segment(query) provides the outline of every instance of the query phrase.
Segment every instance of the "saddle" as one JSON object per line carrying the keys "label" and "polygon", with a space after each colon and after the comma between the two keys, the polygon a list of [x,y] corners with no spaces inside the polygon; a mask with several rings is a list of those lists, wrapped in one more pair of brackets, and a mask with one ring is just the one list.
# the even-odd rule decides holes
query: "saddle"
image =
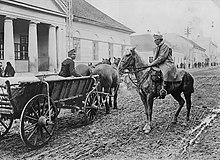
{"label": "saddle", "polygon": [[[151,67],[150,71],[145,73],[142,77],[143,77],[139,85],[140,87],[145,83],[149,76],[152,76],[150,77],[153,82],[155,82],[162,83],[163,79],[163,75],[160,69],[161,68],[155,67]],[[186,71],[182,70],[178,70],[176,74],[176,76],[174,80],[175,81],[169,82],[168,83],[178,82],[177,83],[182,81],[184,74],[185,76]],[[153,71],[155,72],[152,72]]]}

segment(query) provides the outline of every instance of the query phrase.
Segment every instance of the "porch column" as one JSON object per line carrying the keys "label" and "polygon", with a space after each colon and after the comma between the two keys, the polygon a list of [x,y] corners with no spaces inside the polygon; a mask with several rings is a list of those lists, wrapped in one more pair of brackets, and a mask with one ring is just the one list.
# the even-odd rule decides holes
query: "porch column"
{"label": "porch column", "polygon": [[37,23],[32,21],[29,24],[29,41],[28,45],[29,57],[29,66],[30,72],[35,73],[39,72],[38,71],[38,53],[37,36]]}
{"label": "porch column", "polygon": [[57,41],[56,34],[56,27],[54,25],[50,25],[49,30],[49,44],[48,42],[49,46],[48,49],[50,50],[48,51],[49,57],[49,70],[53,72],[57,72],[57,43],[56,39]]}
{"label": "porch column", "polygon": [[61,64],[63,60],[67,57],[66,52],[66,41],[65,37],[66,39],[65,35],[66,35],[64,31],[65,31],[64,27],[63,26],[59,26],[57,29],[57,66],[58,72],[59,72],[61,68]]}
{"label": "porch column", "polygon": [[12,66],[14,66],[15,69],[15,57],[14,46],[14,42],[13,25],[13,19],[9,17],[6,17],[4,21],[4,52],[5,50],[4,55],[4,59],[6,63],[7,61],[11,62]]}

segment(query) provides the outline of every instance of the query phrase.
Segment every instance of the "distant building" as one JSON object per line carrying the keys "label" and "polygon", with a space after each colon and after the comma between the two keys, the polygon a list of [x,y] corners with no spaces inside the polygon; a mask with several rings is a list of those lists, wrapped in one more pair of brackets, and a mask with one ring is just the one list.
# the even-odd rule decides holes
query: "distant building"
{"label": "distant building", "polygon": [[218,57],[220,56],[217,51],[218,46],[217,45],[216,43],[211,40],[211,38],[203,37],[204,36],[201,36],[197,37],[194,41],[201,45],[202,47],[206,49],[206,53],[208,57],[209,61],[209,66],[212,66],[219,63],[218,59],[219,59]]}
{"label": "distant building", "polygon": [[[144,59],[146,60],[146,63],[150,63],[153,59],[153,51],[156,46],[154,42],[153,36],[150,34],[144,34],[140,35],[132,35],[131,38],[131,45],[135,47],[136,47],[137,50],[143,58]],[[164,35],[165,42],[168,46],[172,48],[173,52],[173,56],[174,62],[178,68],[183,65],[184,61],[184,53],[179,51],[175,49],[175,45],[171,43],[167,40],[165,36]]]}
{"label": "distant building", "polygon": [[206,62],[208,56],[206,54],[206,49],[202,47],[193,41],[177,34],[173,33],[167,33],[165,36],[165,40],[170,43],[174,51],[178,52],[183,54],[184,56],[182,63],[184,63],[186,68],[191,68],[204,65],[208,62]]}
{"label": "distant building", "polygon": [[77,50],[77,63],[84,63],[86,64],[90,62],[96,63],[103,58],[121,57],[126,48],[131,45],[130,40],[130,34],[134,33],[134,31],[125,26],[111,18],[107,15],[103,13],[85,1],[83,0],[66,0],[66,3],[69,7],[69,18],[67,32],[67,49],[76,48]]}

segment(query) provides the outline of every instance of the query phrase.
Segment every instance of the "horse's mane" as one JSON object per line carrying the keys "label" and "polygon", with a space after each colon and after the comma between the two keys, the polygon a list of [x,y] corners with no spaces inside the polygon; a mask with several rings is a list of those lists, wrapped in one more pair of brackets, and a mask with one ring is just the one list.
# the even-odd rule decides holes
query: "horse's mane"
{"label": "horse's mane", "polygon": [[134,50],[132,51],[136,54],[135,55],[136,62],[138,62],[137,66],[140,67],[146,66],[145,60],[142,58],[136,50]]}
{"label": "horse's mane", "polygon": [[[135,60],[137,64],[136,67],[142,68],[140,67],[145,67],[147,63],[144,61],[144,60],[135,49],[135,48],[130,51],[133,52],[133,55],[135,55],[134,58],[135,56]],[[143,73],[140,83],[141,84],[148,78],[150,74],[149,70],[147,70],[147,67],[144,71],[143,69]]]}

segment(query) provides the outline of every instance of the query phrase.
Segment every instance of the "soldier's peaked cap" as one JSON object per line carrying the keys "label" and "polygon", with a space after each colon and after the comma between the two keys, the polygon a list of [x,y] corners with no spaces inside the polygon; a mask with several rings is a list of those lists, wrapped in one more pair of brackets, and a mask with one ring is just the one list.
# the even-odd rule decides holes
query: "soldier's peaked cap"
{"label": "soldier's peaked cap", "polygon": [[154,34],[153,36],[154,40],[163,39],[163,36],[159,34]]}

